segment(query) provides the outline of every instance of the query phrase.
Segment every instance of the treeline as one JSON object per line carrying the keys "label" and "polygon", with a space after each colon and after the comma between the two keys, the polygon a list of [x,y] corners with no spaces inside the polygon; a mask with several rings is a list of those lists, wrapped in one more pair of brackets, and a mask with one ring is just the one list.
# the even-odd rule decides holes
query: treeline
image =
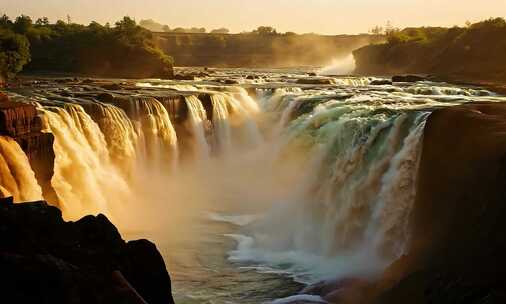
{"label": "treeline", "polygon": [[[212,34],[230,34],[230,30],[224,27],[215,29],[209,31],[203,27],[197,27],[185,28],[181,27],[171,28],[167,25],[162,24],[155,21],[151,19],[147,19],[139,21],[139,25],[144,28],[153,32],[177,33],[198,34],[203,34],[207,33]],[[249,34],[272,35],[298,35],[294,32],[290,32],[282,33],[277,31],[274,27],[270,26],[260,26],[255,29],[251,31],[244,31],[239,34]]]}
{"label": "treeline", "polygon": [[394,29],[389,30],[386,36],[388,41],[384,44],[369,45],[354,52],[357,65],[357,72],[364,74],[392,74],[407,73],[430,74],[450,78],[448,79],[495,81],[506,81],[506,21],[502,18],[493,18],[473,24],[469,23],[464,27],[455,27],[449,28],[435,27],[407,28],[402,30]]}
{"label": "treeline", "polygon": [[173,77],[173,59],[158,48],[151,32],[137,25],[133,19],[125,17],[112,26],[92,22],[87,26],[59,20],[52,25],[47,18],[39,18],[34,22],[30,17],[22,15],[13,20],[4,14],[0,19],[0,68],[1,76],[5,79],[10,78],[23,69],[27,72],[38,73],[42,72],[53,73],[69,73],[108,77],[142,78],[147,77]]}
{"label": "treeline", "polygon": [[[141,20],[139,23],[140,26],[148,30],[155,32],[189,33],[207,33],[206,29],[202,27],[183,28],[181,27],[171,28],[167,25],[161,24],[151,19],[147,19],[145,20]],[[208,33],[219,34],[226,34],[230,32],[228,28],[220,28],[218,29],[213,29]]]}

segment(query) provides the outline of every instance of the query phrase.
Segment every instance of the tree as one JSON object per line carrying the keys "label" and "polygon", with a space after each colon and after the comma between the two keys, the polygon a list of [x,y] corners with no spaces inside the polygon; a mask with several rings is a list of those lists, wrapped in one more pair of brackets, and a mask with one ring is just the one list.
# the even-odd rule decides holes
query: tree
{"label": "tree", "polygon": [[121,31],[124,31],[129,32],[136,29],[137,27],[136,21],[128,16],[124,16],[123,19],[115,23],[117,29]]}
{"label": "tree", "polygon": [[32,26],[33,24],[32,19],[28,16],[22,15],[17,17],[13,25],[13,29],[16,33],[25,34],[27,33]]}
{"label": "tree", "polygon": [[230,30],[226,28],[218,28],[220,29],[215,29],[210,32],[212,34],[226,34],[230,33]]}
{"label": "tree", "polygon": [[13,24],[9,17],[5,14],[0,17],[0,28],[11,28]]}
{"label": "tree", "polygon": [[26,65],[30,60],[30,50],[29,43],[26,37],[8,30],[0,30],[0,78],[7,79],[11,78],[21,71],[24,65]]}
{"label": "tree", "polygon": [[377,26],[373,27],[370,31],[372,34],[376,35],[380,35],[384,33],[384,31],[383,27],[379,26]]}
{"label": "tree", "polygon": [[261,26],[252,32],[259,34],[260,35],[276,35],[277,33],[276,29],[270,26]]}
{"label": "tree", "polygon": [[49,21],[47,17],[41,17],[43,18],[38,18],[35,23],[36,25],[40,26],[44,26],[49,25]]}

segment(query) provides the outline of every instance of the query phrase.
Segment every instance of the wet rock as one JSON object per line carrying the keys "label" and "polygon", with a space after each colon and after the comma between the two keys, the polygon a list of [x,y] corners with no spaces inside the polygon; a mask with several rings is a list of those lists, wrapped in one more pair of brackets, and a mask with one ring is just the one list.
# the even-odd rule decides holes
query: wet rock
{"label": "wet rock", "polygon": [[336,83],[334,79],[328,78],[299,78],[301,79],[297,79],[296,83],[298,84],[302,84],[321,85],[329,85],[334,84]]}
{"label": "wet rock", "polygon": [[384,79],[386,80],[381,79],[383,80],[374,80],[369,84],[372,85],[392,85],[392,81],[388,80]]}
{"label": "wet rock", "polygon": [[85,217],[77,222],[66,222],[62,219],[60,210],[43,202],[16,204],[0,202],[0,268],[2,272],[0,279],[3,300],[10,299],[9,303],[141,303],[134,294],[138,294],[149,303],[174,303],[171,294],[170,279],[162,259],[154,244],[145,240],[126,243],[112,223],[103,215]]}
{"label": "wet rock", "polygon": [[174,74],[174,79],[177,80],[188,80],[192,81],[195,80],[195,76],[186,74],[176,74],[175,76]]}
{"label": "wet rock", "polygon": [[41,131],[42,125],[41,119],[38,117],[36,108],[32,105],[18,102],[12,102],[4,98],[4,101],[0,103],[0,135],[6,135],[14,138],[17,136]]}
{"label": "wet rock", "polygon": [[84,79],[80,82],[83,84],[90,84],[94,83],[94,80],[87,78],[89,79]]}
{"label": "wet rock", "polygon": [[393,76],[392,78],[392,82],[407,82],[411,83],[415,82],[424,81],[425,79],[425,78],[420,76],[414,75],[404,75],[400,76]]}
{"label": "wet rock", "polygon": [[97,96],[96,98],[100,101],[106,103],[113,103],[114,101],[114,95],[113,95],[110,93],[102,93],[98,95]]}
{"label": "wet rock", "polygon": [[116,83],[112,83],[110,84],[105,84],[100,87],[107,90],[121,90],[122,88],[120,84]]}
{"label": "wet rock", "polygon": [[223,80],[223,83],[226,84],[231,85],[235,85],[239,84],[239,81],[238,81],[234,79],[227,79]]}
{"label": "wet rock", "polygon": [[50,182],[53,175],[54,157],[53,144],[54,138],[52,134],[42,132],[42,123],[41,119],[38,115],[35,106],[27,103],[15,102],[10,101],[6,95],[2,95],[0,99],[3,99],[0,103],[0,136],[8,136],[16,140],[26,154],[35,173],[38,182],[43,189],[44,195],[52,199],[52,202],[57,203],[56,197],[53,190]]}

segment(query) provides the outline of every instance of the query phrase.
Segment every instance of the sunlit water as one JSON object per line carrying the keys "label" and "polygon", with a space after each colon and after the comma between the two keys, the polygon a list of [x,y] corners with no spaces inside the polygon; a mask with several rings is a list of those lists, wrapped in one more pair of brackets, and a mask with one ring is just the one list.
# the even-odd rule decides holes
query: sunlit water
{"label": "sunlit water", "polygon": [[[333,85],[299,85],[296,80],[307,77],[308,69],[291,70],[252,70],[238,69],[216,70],[212,75],[193,81],[138,80],[135,84],[136,94],[128,92],[124,103],[108,105],[89,100],[80,88],[44,87],[37,90],[12,93],[12,98],[26,102],[26,96],[36,103],[45,121],[45,127],[55,135],[56,174],[52,184],[60,198],[65,198],[64,213],[67,218],[75,218],[87,213],[103,212],[109,215],[128,239],[147,238],[155,241],[165,260],[173,282],[173,291],[177,303],[263,303],[295,294],[306,284],[333,277],[373,277],[402,253],[409,242],[408,218],[415,195],[416,176],[425,120],[434,109],[463,103],[480,101],[503,102],[506,98],[483,89],[428,82],[375,86],[370,83],[379,78],[349,77],[330,77]],[[187,121],[178,125],[160,97],[163,92],[184,92],[189,115]],[[211,94],[212,118],[208,117],[202,101],[197,98],[196,92]],[[353,63],[345,61],[323,70],[328,74],[348,68]],[[192,136],[185,143],[190,152],[182,152],[180,132],[183,127]],[[59,94],[73,90],[76,97],[68,98]],[[222,79],[234,80],[237,84],[223,85]],[[215,127],[211,135],[207,132],[209,123]],[[8,189],[18,189],[22,186],[10,185]]]}

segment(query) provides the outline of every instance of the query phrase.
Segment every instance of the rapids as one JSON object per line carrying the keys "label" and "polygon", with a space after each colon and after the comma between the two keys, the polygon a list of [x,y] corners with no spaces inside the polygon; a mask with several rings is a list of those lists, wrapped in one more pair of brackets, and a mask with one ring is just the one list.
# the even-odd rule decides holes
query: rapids
{"label": "rapids", "polygon": [[[416,193],[416,181],[425,121],[433,109],[469,102],[483,101],[504,102],[506,98],[480,88],[428,82],[375,86],[370,83],[377,78],[333,77],[333,85],[296,85],[297,78],[305,77],[306,70],[215,70],[214,76],[191,81],[138,80],[127,89],[115,93],[114,101],[104,101],[84,89],[56,84],[20,92],[10,92],[11,99],[35,104],[44,123],[45,132],[50,132],[55,136],[54,148],[56,156],[52,184],[65,217],[73,220],[87,214],[105,213],[130,237],[149,237],[155,241],[163,254],[174,284],[173,290],[178,303],[259,303],[293,295],[304,285],[330,278],[373,277],[403,253],[410,240],[409,217]],[[26,156],[13,140],[1,137],[0,142],[0,185],[18,201],[39,199],[43,196]],[[235,80],[236,85],[224,85],[219,78]]]}

